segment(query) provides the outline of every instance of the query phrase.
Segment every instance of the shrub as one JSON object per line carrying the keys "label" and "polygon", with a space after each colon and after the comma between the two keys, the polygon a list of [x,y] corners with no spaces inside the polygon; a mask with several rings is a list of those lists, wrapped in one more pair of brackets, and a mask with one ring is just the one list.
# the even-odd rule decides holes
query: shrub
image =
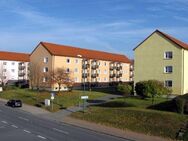
{"label": "shrub", "polygon": [[149,80],[147,81],[141,81],[137,83],[136,82],[135,90],[137,94],[138,95],[139,95],[144,98],[147,97],[152,97],[152,104],[154,101],[154,97],[158,95],[169,95],[167,94],[171,93],[171,89],[164,87],[163,82],[162,82],[155,80]]}
{"label": "shrub", "polygon": [[117,89],[117,91],[121,93],[124,97],[125,99],[126,97],[126,96],[130,95],[132,91],[132,86],[128,84],[118,84]]}

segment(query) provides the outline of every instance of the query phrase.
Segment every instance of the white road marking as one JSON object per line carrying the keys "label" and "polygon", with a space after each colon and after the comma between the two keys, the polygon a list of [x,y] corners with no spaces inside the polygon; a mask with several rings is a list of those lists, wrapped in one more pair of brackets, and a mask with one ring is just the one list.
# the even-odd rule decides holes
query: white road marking
{"label": "white road marking", "polygon": [[29,121],[29,119],[22,117],[17,117],[20,119],[27,121]]}
{"label": "white road marking", "polygon": [[65,131],[55,128],[52,129],[54,130],[64,134],[68,135],[69,133]]}
{"label": "white road marking", "polygon": [[22,130],[27,133],[31,133],[31,132],[27,130]]}
{"label": "white road marking", "polygon": [[11,125],[12,127],[17,128],[19,128],[15,125]]}
{"label": "white road marking", "polygon": [[37,137],[44,139],[46,139],[46,138],[40,135],[37,135]]}
{"label": "white road marking", "polygon": [[0,121],[3,123],[8,124],[6,121]]}

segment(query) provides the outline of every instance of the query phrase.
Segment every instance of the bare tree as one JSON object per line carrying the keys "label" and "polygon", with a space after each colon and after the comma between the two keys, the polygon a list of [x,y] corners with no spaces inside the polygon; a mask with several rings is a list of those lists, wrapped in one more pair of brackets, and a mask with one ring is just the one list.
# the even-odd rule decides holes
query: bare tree
{"label": "bare tree", "polygon": [[4,63],[0,62],[0,85],[4,86],[3,85],[4,80],[3,73],[3,64]]}
{"label": "bare tree", "polygon": [[67,72],[64,68],[57,68],[56,70],[51,73],[51,83],[53,84],[57,84],[58,86],[58,90],[60,93],[61,87],[62,86],[64,85],[69,88],[72,87],[74,82],[73,81],[71,77],[71,72]]}
{"label": "bare tree", "polygon": [[31,64],[30,65],[29,78],[30,84],[30,88],[33,89],[34,88],[39,89],[41,86],[42,82],[42,78],[43,76],[41,68],[39,64],[33,64],[35,63]]}

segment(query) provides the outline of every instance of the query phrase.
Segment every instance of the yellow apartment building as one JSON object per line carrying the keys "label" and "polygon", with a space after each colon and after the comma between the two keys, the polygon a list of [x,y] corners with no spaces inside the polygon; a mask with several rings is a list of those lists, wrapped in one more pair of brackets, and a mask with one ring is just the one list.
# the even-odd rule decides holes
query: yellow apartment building
{"label": "yellow apartment building", "polygon": [[188,56],[188,44],[185,43],[169,35],[158,30],[156,30],[143,41],[135,48],[134,49],[134,55],[135,59],[134,64],[134,84],[135,84],[140,81],[153,79],[158,80],[164,82],[164,86],[172,88],[173,94],[181,95],[187,93],[188,93],[188,62],[187,64]]}
{"label": "yellow apartment building", "polygon": [[[37,80],[30,80],[34,83],[32,84],[35,88],[39,84],[46,89],[55,91],[58,90],[57,85],[53,85],[48,83],[49,79],[44,74],[55,70],[58,68],[62,68],[66,70],[71,74],[71,77],[74,81],[74,86],[79,87],[83,86],[83,82],[86,87],[106,87],[114,84],[120,82],[130,82],[130,60],[124,55],[119,54],[115,54],[99,51],[79,48],[68,46],[44,42],[40,42],[31,54],[30,57],[31,66],[33,66],[34,70],[31,70],[31,74],[35,74],[35,79],[38,78]],[[62,85],[61,90],[65,90],[68,88]]]}

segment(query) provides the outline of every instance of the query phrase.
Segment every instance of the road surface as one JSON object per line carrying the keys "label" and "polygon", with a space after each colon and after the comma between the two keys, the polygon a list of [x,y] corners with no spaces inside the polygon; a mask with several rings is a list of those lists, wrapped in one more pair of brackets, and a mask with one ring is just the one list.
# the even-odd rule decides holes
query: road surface
{"label": "road surface", "polygon": [[100,133],[85,129],[66,124],[65,124],[37,116],[31,114],[23,111],[18,108],[12,108],[7,106],[6,107],[4,102],[0,102],[0,140],[3,141],[13,141],[11,140],[18,141],[129,141],[127,138],[127,140],[120,138]]}

